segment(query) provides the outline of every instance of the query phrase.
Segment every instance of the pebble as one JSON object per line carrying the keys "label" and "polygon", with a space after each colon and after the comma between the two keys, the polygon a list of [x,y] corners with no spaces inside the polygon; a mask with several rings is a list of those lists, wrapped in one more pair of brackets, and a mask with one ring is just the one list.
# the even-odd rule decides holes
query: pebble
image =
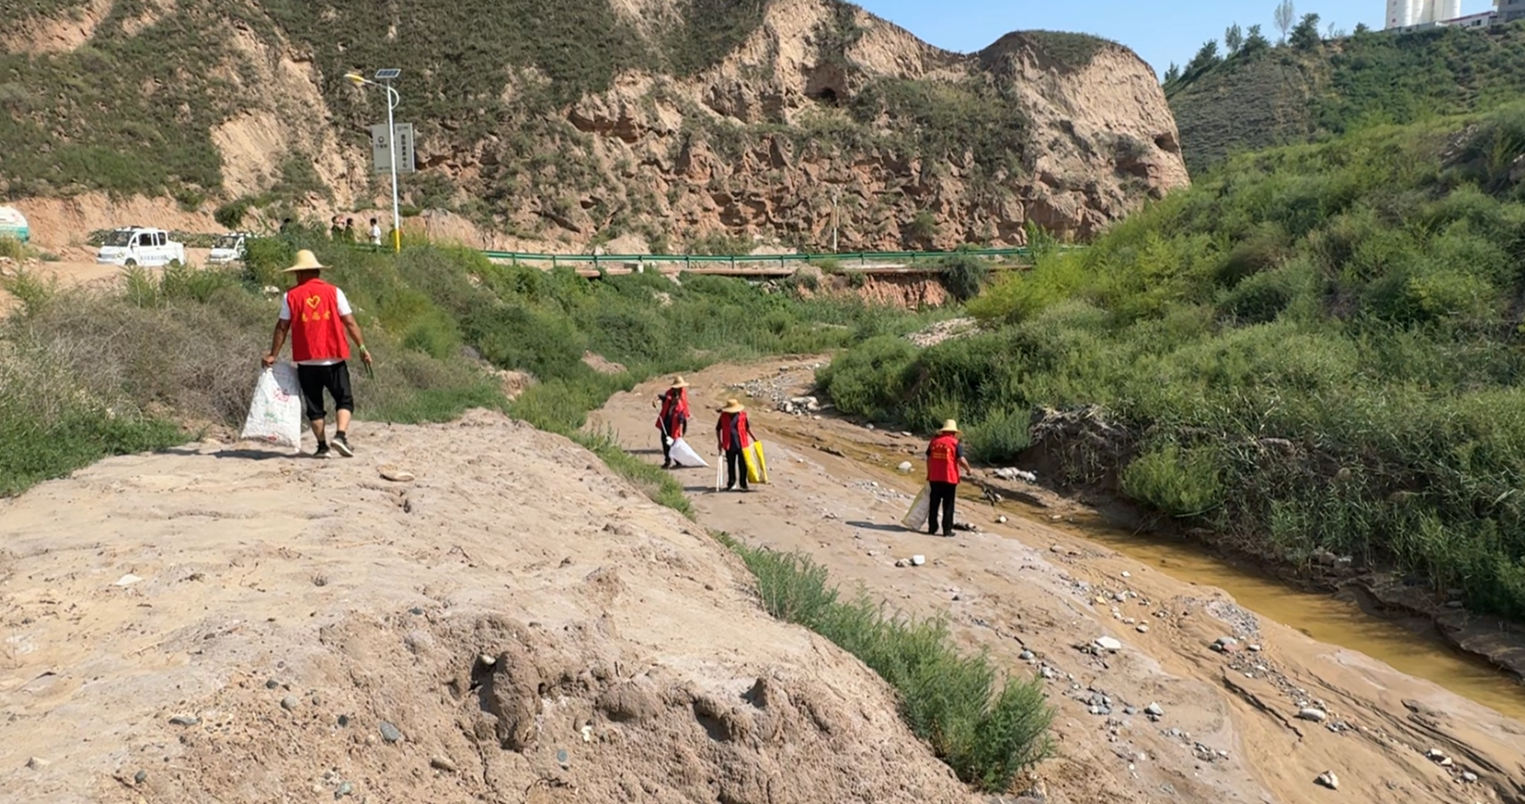
{"label": "pebble", "polygon": [[350,720],[349,715],[342,714],[337,717],[337,724],[341,727],[345,727],[349,724]]}
{"label": "pebble", "polygon": [[1121,573],[1121,577],[1126,579],[1127,578],[1131,578],[1131,573],[1127,571],[1125,571]]}
{"label": "pebble", "polygon": [[926,562],[925,555],[913,555],[910,560],[911,566],[923,566]]}
{"label": "pebble", "polygon": [[350,795],[354,790],[352,783],[345,781],[339,785],[334,794],[334,798],[337,799]]}
{"label": "pebble", "polygon": [[135,784],[143,784],[146,780],[148,776],[146,770],[138,770],[133,777]]}
{"label": "pebble", "polygon": [[1316,783],[1332,790],[1337,790],[1339,786],[1338,776],[1332,771],[1325,771],[1317,776],[1315,780]]}
{"label": "pebble", "polygon": [[910,461],[906,461],[899,464],[897,468],[900,473],[910,473],[914,467]]}
{"label": "pebble", "polygon": [[997,524],[1005,524],[1010,520],[1004,515],[1000,515],[996,518]]}
{"label": "pebble", "polygon": [[1476,783],[1479,778],[1476,773],[1468,772],[1463,772],[1462,775],[1463,780],[1468,783]]}
{"label": "pebble", "polygon": [[1147,625],[1143,624],[1139,624],[1136,628],[1137,632],[1143,634],[1148,633],[1149,629]]}
{"label": "pebble", "polygon": [[1211,647],[1214,651],[1222,653],[1232,652],[1238,648],[1238,640],[1232,637],[1221,637],[1214,642]]}
{"label": "pebble", "polygon": [[1316,722],[1321,722],[1325,721],[1327,717],[1327,713],[1320,709],[1312,707],[1307,707],[1302,709],[1298,712],[1297,717],[1301,719]]}
{"label": "pebble", "polygon": [[1146,714],[1152,717],[1158,718],[1164,716],[1164,709],[1157,703],[1151,702],[1145,709]]}
{"label": "pebble", "polygon": [[268,680],[265,684],[266,688],[272,690],[277,688],[281,685],[278,681],[272,678]]}
{"label": "pebble", "polygon": [[1024,648],[1019,655],[1019,659],[1023,661],[1031,661],[1034,657],[1034,653],[1030,650]]}
{"label": "pebble", "polygon": [[1261,652],[1262,646],[1258,644],[1251,644],[1247,646],[1248,650],[1252,652]]}
{"label": "pebble", "polygon": [[457,769],[456,765],[450,758],[443,756],[435,756],[430,759],[431,767],[444,771],[454,773]]}
{"label": "pebble", "polygon": [[174,725],[187,726],[194,726],[199,724],[199,718],[194,716],[182,715],[178,715],[169,718],[169,723]]}
{"label": "pebble", "polygon": [[1094,639],[1094,645],[1105,650],[1116,651],[1121,649],[1122,643],[1117,639],[1110,637],[1105,636]]}
{"label": "pebble", "polygon": [[386,721],[381,721],[379,725],[380,732],[385,740],[389,743],[395,743],[401,740],[403,736],[401,732],[392,724]]}
{"label": "pebble", "polygon": [[1040,674],[1046,679],[1052,680],[1052,679],[1056,678],[1057,673],[1051,668],[1046,666],[1040,669]]}
{"label": "pebble", "polygon": [[1430,748],[1425,755],[1427,759],[1438,762],[1447,759],[1446,755],[1443,752],[1436,748]]}
{"label": "pebble", "polygon": [[288,695],[283,698],[280,703],[281,707],[289,711],[294,711],[298,705],[298,699],[294,696]]}
{"label": "pebble", "polygon": [[50,765],[52,763],[45,759],[34,756],[28,759],[26,766],[31,769],[36,770],[44,768]]}
{"label": "pebble", "polygon": [[485,653],[479,655],[479,659],[478,660],[481,665],[485,667],[491,667],[495,665],[497,660],[495,656]]}

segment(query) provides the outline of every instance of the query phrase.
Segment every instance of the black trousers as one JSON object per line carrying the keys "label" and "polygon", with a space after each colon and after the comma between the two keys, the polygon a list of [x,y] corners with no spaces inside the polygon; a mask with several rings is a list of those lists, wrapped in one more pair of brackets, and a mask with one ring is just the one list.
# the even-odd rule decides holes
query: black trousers
{"label": "black trousers", "polygon": [[727,477],[726,489],[731,489],[736,483],[739,476],[740,486],[743,490],[748,489],[747,471],[742,451],[733,449],[726,452]]}
{"label": "black trousers", "polygon": [[957,483],[935,482],[930,483],[931,488],[928,524],[928,533],[937,533],[939,508],[942,509],[941,529],[945,536],[951,536],[953,532],[955,503],[957,488]]}
{"label": "black trousers", "polygon": [[346,362],[342,361],[336,364],[324,366],[297,366],[298,381],[302,391],[306,416],[310,422],[325,419],[324,390],[333,398],[336,410],[347,410],[353,412],[354,406],[350,377]]}

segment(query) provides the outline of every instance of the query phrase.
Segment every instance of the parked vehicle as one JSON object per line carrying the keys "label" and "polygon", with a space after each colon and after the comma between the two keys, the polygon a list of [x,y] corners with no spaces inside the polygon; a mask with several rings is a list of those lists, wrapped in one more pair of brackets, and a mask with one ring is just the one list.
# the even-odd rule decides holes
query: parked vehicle
{"label": "parked vehicle", "polygon": [[147,267],[184,264],[186,259],[184,244],[170,239],[169,233],[162,229],[132,226],[109,232],[97,254],[97,264],[112,264],[129,267],[138,266]]}
{"label": "parked vehicle", "polygon": [[208,259],[208,264],[224,264],[243,260],[246,255],[246,240],[254,235],[244,232],[230,232],[218,238],[210,252]]}
{"label": "parked vehicle", "polygon": [[20,211],[12,207],[0,206],[0,237],[14,238],[22,243],[27,243],[29,239],[29,226],[27,221]]}

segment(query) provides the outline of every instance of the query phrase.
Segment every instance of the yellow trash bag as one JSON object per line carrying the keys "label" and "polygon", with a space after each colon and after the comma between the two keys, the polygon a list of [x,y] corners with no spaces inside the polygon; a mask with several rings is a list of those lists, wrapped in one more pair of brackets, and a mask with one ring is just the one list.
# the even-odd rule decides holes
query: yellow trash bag
{"label": "yellow trash bag", "polygon": [[764,452],[762,442],[754,440],[750,446],[742,452],[746,467],[748,484],[765,484],[769,483]]}

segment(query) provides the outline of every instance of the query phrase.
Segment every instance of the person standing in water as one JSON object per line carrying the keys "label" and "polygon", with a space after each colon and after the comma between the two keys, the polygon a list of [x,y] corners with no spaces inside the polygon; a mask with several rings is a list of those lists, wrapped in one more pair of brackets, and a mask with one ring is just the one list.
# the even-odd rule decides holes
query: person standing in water
{"label": "person standing in water", "polygon": [[720,409],[720,415],[716,428],[719,450],[725,456],[727,481],[725,489],[731,491],[739,479],[741,491],[748,491],[747,470],[743,453],[751,444],[755,437],[752,432],[744,408],[736,398],[727,399],[726,406]]}
{"label": "person standing in water", "polygon": [[966,473],[973,473],[965,455],[956,421],[948,419],[939,432],[930,442],[927,451],[927,479],[931,487],[928,523],[928,534],[935,535],[938,531],[938,517],[940,507],[942,511],[942,534],[947,537],[953,537],[955,503],[961,468]]}
{"label": "person standing in water", "polygon": [[690,419],[690,410],[687,392],[688,383],[680,376],[676,376],[668,390],[659,396],[660,411],[656,427],[661,431],[664,460],[663,469],[673,467],[671,452],[673,443],[684,436],[687,424]]}

